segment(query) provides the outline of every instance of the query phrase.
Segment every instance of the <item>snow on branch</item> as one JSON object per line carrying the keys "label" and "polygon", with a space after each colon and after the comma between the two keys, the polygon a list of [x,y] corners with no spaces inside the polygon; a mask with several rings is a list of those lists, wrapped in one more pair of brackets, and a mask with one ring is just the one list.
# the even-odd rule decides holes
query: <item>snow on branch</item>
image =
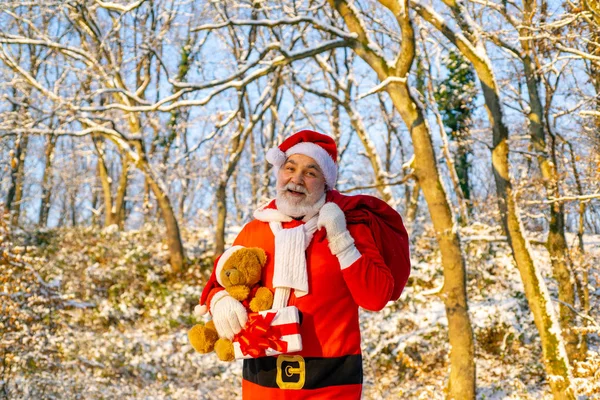
{"label": "snow on branch", "polygon": [[567,47],[557,42],[556,47],[559,50],[579,56],[584,59],[585,59],[599,63],[600,61],[600,56],[596,56],[573,48]]}
{"label": "snow on branch", "polygon": [[546,200],[536,201],[529,201],[523,202],[528,205],[541,204],[551,204],[556,202],[577,201],[587,201],[593,199],[600,198],[600,192],[595,194],[584,195],[578,196],[564,196],[556,198],[551,197]]}
{"label": "snow on branch", "polygon": [[357,100],[360,100],[366,97],[379,92],[383,90],[390,84],[395,82],[400,83],[406,83],[408,78],[404,77],[400,77],[390,76],[370,90],[365,93],[361,94],[357,96]]}
{"label": "snow on branch", "polygon": [[141,6],[147,0],[139,0],[136,2],[127,6],[122,5],[117,3],[101,1],[102,0],[95,0],[96,4],[105,9],[122,13],[127,13]]}
{"label": "snow on branch", "polygon": [[299,16],[294,18],[285,18],[277,20],[264,19],[262,20],[227,20],[217,24],[210,24],[202,25],[192,29],[192,32],[196,32],[206,30],[212,30],[230,26],[262,26],[270,28],[285,25],[297,25],[301,23],[308,23],[317,29],[332,34],[341,38],[352,39],[357,39],[358,35],[354,33],[349,33],[330,25],[321,22],[312,17],[304,16]]}
{"label": "snow on branch", "polygon": [[[155,111],[168,112],[180,107],[199,106],[206,105],[212,98],[228,89],[239,89],[264,76],[272,72],[277,68],[287,65],[295,61],[312,57],[326,51],[341,47],[347,47],[351,42],[345,38],[325,42],[316,47],[290,52],[282,48],[279,48],[281,55],[274,58],[267,62],[267,66],[256,70],[242,79],[239,80],[235,79],[244,73],[238,71],[230,77],[217,82],[213,81],[205,84],[172,83],[182,89],[170,96],[161,100],[153,105],[133,106],[119,103],[115,103],[98,106],[89,106],[79,107],[78,110],[96,113],[115,109],[127,112],[150,112]],[[194,99],[175,101],[181,97],[184,93],[200,90],[215,86],[219,86],[202,99]],[[279,47],[279,44],[273,44],[274,47]],[[258,61],[252,65],[257,66]],[[250,68],[244,68],[245,71]]]}
{"label": "snow on branch", "polygon": [[582,116],[585,116],[600,117],[600,111],[589,110],[585,110],[578,113]]}

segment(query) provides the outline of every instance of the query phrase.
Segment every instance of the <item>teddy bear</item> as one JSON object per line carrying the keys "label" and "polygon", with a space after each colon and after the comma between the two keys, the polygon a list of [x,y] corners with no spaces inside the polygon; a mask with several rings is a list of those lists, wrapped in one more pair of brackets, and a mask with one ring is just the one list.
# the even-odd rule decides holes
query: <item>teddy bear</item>
{"label": "teddy bear", "polygon": [[[203,315],[208,311],[207,305],[214,294],[214,290],[220,286],[224,288],[230,296],[241,302],[249,311],[256,312],[271,309],[273,302],[273,293],[267,288],[259,285],[263,268],[266,263],[266,253],[261,248],[248,248],[241,246],[233,246],[221,255],[218,259],[212,275],[203,292],[200,304],[196,309],[196,314]],[[198,353],[208,353],[214,350],[221,361],[232,361],[234,357],[234,349],[233,344],[228,338],[219,338],[214,322],[211,320],[205,324],[196,324],[188,333],[189,342]]]}

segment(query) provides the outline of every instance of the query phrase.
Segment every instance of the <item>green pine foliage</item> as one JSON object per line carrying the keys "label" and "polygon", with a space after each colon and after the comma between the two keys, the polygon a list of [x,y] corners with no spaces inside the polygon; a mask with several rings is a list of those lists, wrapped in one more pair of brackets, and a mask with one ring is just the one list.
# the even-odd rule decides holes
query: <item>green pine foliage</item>
{"label": "green pine foliage", "polygon": [[456,52],[450,51],[443,61],[448,71],[448,76],[436,84],[436,88],[434,96],[443,119],[444,124],[448,131],[452,139],[459,141],[463,137],[467,135],[472,122],[472,115],[475,105],[474,99],[477,92],[475,80],[475,74],[472,67],[464,57]]}
{"label": "green pine foliage", "polygon": [[448,71],[447,77],[436,84],[434,96],[441,114],[444,125],[448,132],[450,137],[456,143],[454,165],[465,200],[470,201],[469,171],[471,167],[469,156],[472,152],[470,136],[470,128],[472,124],[472,117],[475,106],[475,98],[477,91],[474,72],[472,67],[460,53],[450,51],[443,61]]}

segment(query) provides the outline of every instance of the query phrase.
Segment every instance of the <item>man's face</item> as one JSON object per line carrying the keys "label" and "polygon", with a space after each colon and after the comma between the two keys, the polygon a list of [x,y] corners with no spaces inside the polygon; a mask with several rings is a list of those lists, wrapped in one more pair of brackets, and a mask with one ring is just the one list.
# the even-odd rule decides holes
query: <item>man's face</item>
{"label": "man's face", "polygon": [[278,172],[277,181],[277,194],[278,206],[284,202],[289,206],[301,208],[309,207],[315,204],[322,197],[325,192],[325,178],[320,168],[314,159],[302,154],[294,154],[289,157]]}

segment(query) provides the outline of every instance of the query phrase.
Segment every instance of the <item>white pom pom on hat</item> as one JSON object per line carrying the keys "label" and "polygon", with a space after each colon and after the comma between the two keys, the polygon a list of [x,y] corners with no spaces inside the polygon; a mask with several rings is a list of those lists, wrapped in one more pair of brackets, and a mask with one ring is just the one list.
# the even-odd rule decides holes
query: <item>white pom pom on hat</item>
{"label": "white pom pom on hat", "polygon": [[205,305],[201,305],[199,304],[195,306],[194,310],[194,314],[199,316],[203,316],[204,315],[208,312],[208,307]]}
{"label": "white pom pom on hat", "polygon": [[265,157],[268,162],[273,165],[276,166],[280,167],[285,163],[286,157],[285,152],[281,151],[279,147],[275,147],[268,150]]}

